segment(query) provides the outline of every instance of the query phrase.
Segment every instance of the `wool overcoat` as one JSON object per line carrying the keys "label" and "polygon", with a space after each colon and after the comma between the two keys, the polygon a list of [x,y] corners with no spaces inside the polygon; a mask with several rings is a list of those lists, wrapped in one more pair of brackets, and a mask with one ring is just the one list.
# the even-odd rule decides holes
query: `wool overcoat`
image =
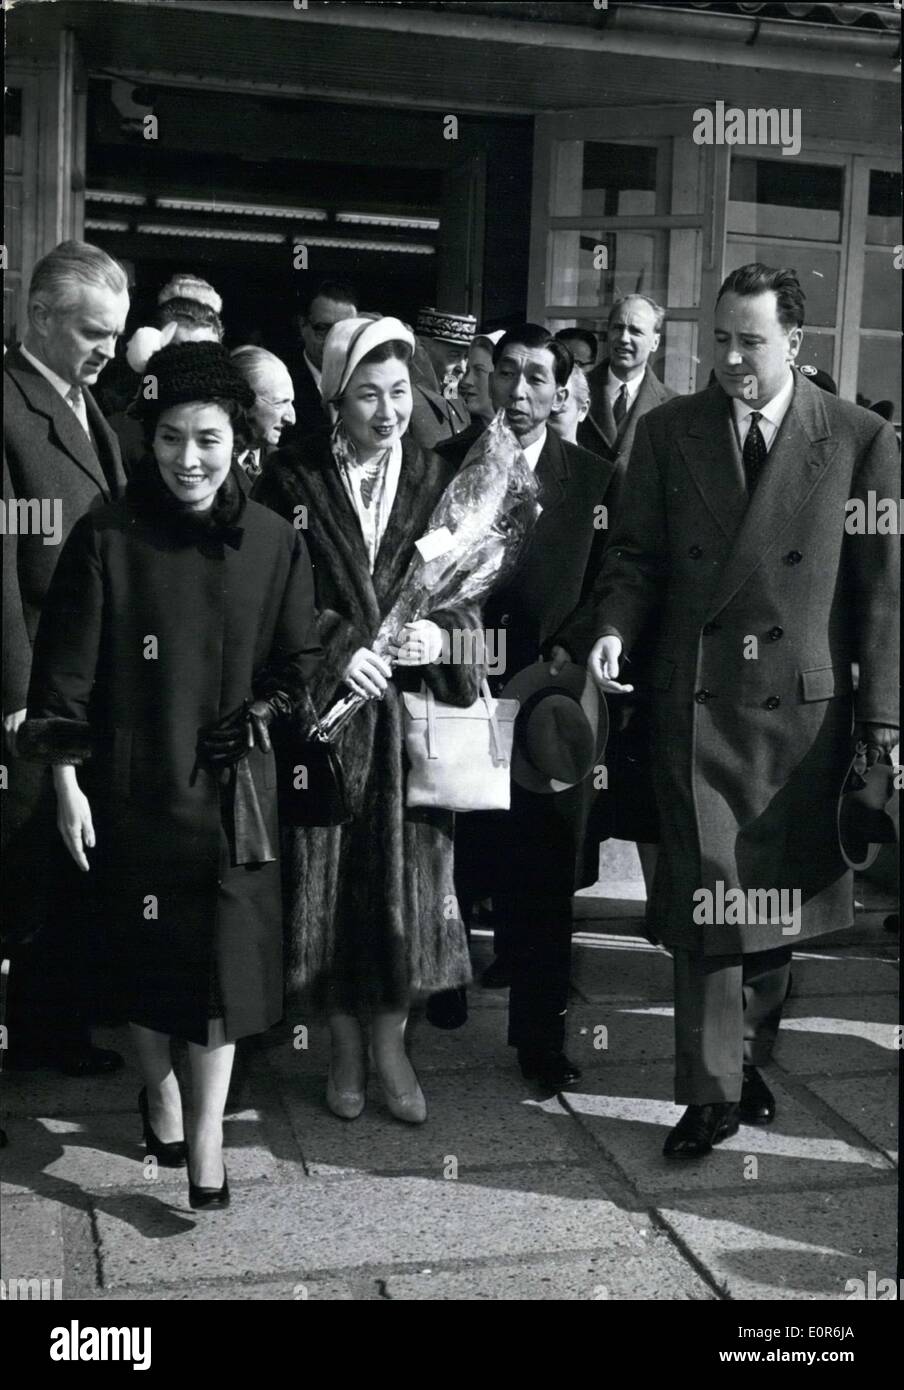
{"label": "wool overcoat", "polygon": [[[453,883],[453,813],[443,810],[406,808],[400,692],[427,682],[438,700],[463,707],[476,700],[484,670],[480,664],[397,668],[384,699],[369,701],[344,729],[336,744],[345,772],[353,819],[342,827],[288,828],[284,833],[291,987],[305,992],[319,1010],[344,1011],[403,1008],[411,991],[433,992],[464,985],[470,980],[469,956]],[[391,607],[434,507],[454,474],[455,466],[422,449],[405,434],[400,481],[372,575],[369,570],[363,535],[332,456],[328,431],[307,440],[302,450],[282,449],[270,458],[254,493],[260,501],[303,525],[313,564],[324,658],[311,689],[320,712],[347,691],[341,677],[354,651],[372,644],[383,617]],[[449,631],[479,631],[479,610],[470,606],[423,614]]]}
{"label": "wool overcoat", "polygon": [[[4,438],[3,493],[8,523],[3,537],[2,634],[2,702],[4,715],[25,708],[31,668],[32,648],[41,611],[62,546],[77,520],[92,507],[99,507],[120,495],[126,483],[118,443],[89,390],[83,392],[92,438],[88,437],[70,406],[16,347],[11,347],[4,361]],[[12,757],[8,761],[8,785],[0,798],[0,839],[2,847],[3,938],[8,942],[22,943],[40,936],[49,915],[58,912],[55,866],[51,846],[56,835],[54,794],[47,768]],[[15,500],[58,509],[59,535],[48,537],[32,529],[19,535],[13,519]]]}
{"label": "wool overcoat", "polygon": [[[281,690],[296,699],[319,663],[311,569],[303,537],[271,512],[237,495],[236,520],[214,529],[177,524],[170,509],[137,492],[133,479],[124,499],[88,514],[77,523],[59,561],[38,629],[24,734],[27,753],[54,761],[88,759],[78,775],[93,809],[98,847],[88,857],[96,871],[114,967],[122,974],[129,1020],[194,1042],[206,1043],[211,977],[216,970],[229,1039],[262,1030],[278,1020],[282,1010],[281,905],[279,863],[236,864],[228,786],[198,758],[198,732],[240,708],[244,701]],[[247,757],[273,852],[278,853],[275,758],[254,748]]]}
{"label": "wool overcoat", "polygon": [[[859,533],[849,524],[848,499],[899,497],[898,445],[892,429],[873,414],[824,392],[795,372],[793,397],[752,498],[748,499],[729,399],[718,384],[659,406],[639,422],[622,507],[594,596],[596,634],[615,630],[629,653],[652,609],[660,609],[659,633],[652,666],[655,784],[662,826],[661,848],[650,910],[651,925],[664,942],[710,955],[767,950],[847,927],[853,918],[852,877],[838,851],[835,804],[851,747],[852,719],[897,725],[899,536]],[[707,900],[693,896],[705,888],[714,905],[731,890],[783,890],[800,895],[799,930],[788,931],[754,900],[747,902],[747,922],[705,922]]]}

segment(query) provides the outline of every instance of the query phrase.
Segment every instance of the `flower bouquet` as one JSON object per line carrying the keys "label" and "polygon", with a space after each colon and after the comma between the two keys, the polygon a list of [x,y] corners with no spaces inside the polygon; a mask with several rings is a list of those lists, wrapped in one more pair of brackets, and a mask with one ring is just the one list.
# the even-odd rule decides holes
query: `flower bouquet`
{"label": "flower bouquet", "polygon": [[[484,600],[497,583],[514,570],[541,510],[537,481],[501,411],[469,451],[458,473],[450,482],[431,515],[427,531],[418,542],[396,600],[380,626],[371,648],[388,661],[391,643],[403,626],[444,607]],[[367,699],[351,692],[333,704],[311,735],[331,743],[344,725]]]}

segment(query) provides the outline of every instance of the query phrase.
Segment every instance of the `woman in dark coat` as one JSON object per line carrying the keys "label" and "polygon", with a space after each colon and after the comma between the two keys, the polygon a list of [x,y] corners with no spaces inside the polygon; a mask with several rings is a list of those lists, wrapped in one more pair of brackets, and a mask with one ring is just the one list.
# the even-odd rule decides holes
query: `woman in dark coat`
{"label": "woman in dark coat", "polygon": [[470,977],[469,953],[453,885],[453,814],[442,810],[406,809],[400,692],[426,681],[439,700],[464,707],[476,700],[483,671],[478,665],[440,664],[444,632],[479,629],[479,613],[474,607],[436,612],[396,634],[392,667],[370,649],[381,623],[395,600],[415,546],[456,468],[414,444],[406,433],[413,406],[408,366],[415,343],[411,331],[395,319],[355,318],[333,326],[325,345],[321,393],[336,419],[335,428],[271,457],[254,495],[289,518],[302,519],[314,568],[322,641],[327,654],[312,683],[315,700],[321,711],[351,688],[369,701],[344,728],[337,745],[345,769],[353,819],[343,826],[288,830],[290,981],[329,1017],[333,1048],[326,1102],[342,1118],[355,1118],[364,1107],[366,1074],[362,1022],[369,1020],[374,1060],[388,1106],[396,1117],[416,1124],[426,1119],[426,1104],[403,1045],[411,996],[465,985]]}
{"label": "woman in dark coat", "polygon": [[194,1106],[187,1132],[191,1205],[225,1205],[229,1198],[222,1158],[222,1121],[236,1038],[269,1028],[282,1014],[281,901],[274,761],[266,726],[277,713],[289,713],[320,661],[310,563],[302,536],[266,509],[246,501],[230,470],[252,394],[220,344],[190,343],[165,347],[150,359],[145,378],[157,391],[136,401],[151,449],[120,500],[80,519],[62,553],[37,637],[22,745],[26,755],[53,762],[60,832],[77,865],[97,872],[114,971],[130,1020],[146,1084],[139,1099],[148,1150],[166,1163],[185,1163],[182,1104],[171,1056],[172,1037],[188,1041]]}

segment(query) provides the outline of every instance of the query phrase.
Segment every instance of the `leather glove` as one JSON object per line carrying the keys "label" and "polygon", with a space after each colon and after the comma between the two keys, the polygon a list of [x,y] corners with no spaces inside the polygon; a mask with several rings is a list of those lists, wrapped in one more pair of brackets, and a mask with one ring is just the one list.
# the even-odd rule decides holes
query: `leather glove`
{"label": "leather glove", "polygon": [[291,701],[285,693],[277,691],[267,698],[254,701],[247,710],[247,747],[251,748],[255,745],[265,753],[270,753],[272,746],[268,729],[275,719],[291,714],[292,706]]}
{"label": "leather glove", "polygon": [[899,742],[899,731],[897,727],[868,722],[857,722],[854,726],[853,737],[854,749],[856,753],[858,744],[865,745],[867,766],[871,767],[881,760],[890,762],[892,751]]}
{"label": "leather glove", "polygon": [[256,745],[264,752],[270,752],[271,744],[268,729],[274,719],[291,711],[291,700],[282,692],[276,692],[266,700],[246,701],[234,711],[200,733],[198,740],[198,752],[203,761],[215,768],[232,766],[238,763],[248,750]]}

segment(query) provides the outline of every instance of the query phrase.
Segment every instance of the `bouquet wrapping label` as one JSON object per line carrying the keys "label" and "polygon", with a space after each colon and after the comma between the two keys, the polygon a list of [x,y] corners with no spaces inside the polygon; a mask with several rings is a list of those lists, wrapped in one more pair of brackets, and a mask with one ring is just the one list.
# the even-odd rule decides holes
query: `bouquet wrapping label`
{"label": "bouquet wrapping label", "polygon": [[431,530],[414,543],[423,560],[427,562],[444,554],[454,545],[454,537],[447,526],[442,526],[434,530]]}

